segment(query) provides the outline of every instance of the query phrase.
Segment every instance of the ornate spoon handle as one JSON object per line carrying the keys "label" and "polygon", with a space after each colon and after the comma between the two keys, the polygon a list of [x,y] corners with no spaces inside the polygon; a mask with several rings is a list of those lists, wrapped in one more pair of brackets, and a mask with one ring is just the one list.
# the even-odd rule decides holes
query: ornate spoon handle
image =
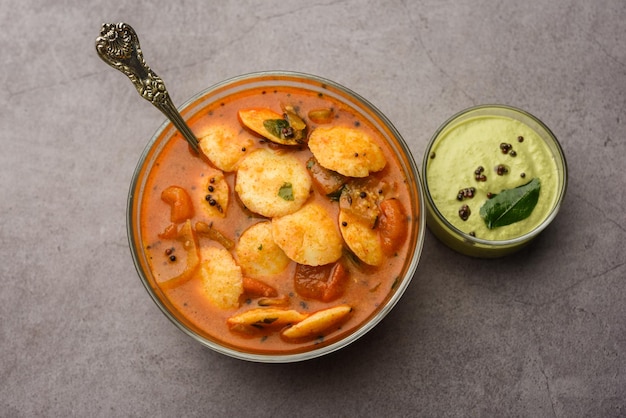
{"label": "ornate spoon handle", "polygon": [[132,82],[141,96],[150,102],[162,112],[173,124],[188,142],[193,149],[198,152],[198,140],[175,107],[167,91],[163,80],[149,68],[144,59],[136,32],[126,22],[116,24],[102,24],[100,35],[96,40],[96,49],[99,55],[106,63],[124,73]]}

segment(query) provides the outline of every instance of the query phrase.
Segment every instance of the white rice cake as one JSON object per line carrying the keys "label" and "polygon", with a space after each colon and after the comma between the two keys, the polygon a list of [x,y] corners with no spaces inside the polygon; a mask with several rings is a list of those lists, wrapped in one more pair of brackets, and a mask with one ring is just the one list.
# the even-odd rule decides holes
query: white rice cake
{"label": "white rice cake", "polygon": [[238,134],[232,129],[226,126],[216,125],[210,127],[199,140],[199,147],[209,160],[219,169],[225,172],[234,172],[238,164],[254,147],[254,141],[249,136],[249,134]]}
{"label": "white rice cake", "polygon": [[275,242],[291,260],[301,264],[314,266],[328,264],[336,261],[342,256],[343,241],[337,229],[335,222],[324,208],[315,203],[308,203],[295,213],[272,219],[272,234]]}
{"label": "white rice cake", "polygon": [[264,149],[258,149],[251,153],[240,163],[236,176],[235,189],[244,205],[251,211],[270,218],[287,215],[300,209],[309,197],[312,191],[312,180],[304,165],[294,156]]}
{"label": "white rice cake", "polygon": [[387,163],[382,150],[369,135],[360,130],[343,126],[335,126],[333,127],[319,127],[313,130],[309,137],[308,145],[314,156],[323,167],[346,176],[359,178],[366,177],[372,172],[377,172],[383,169]]}
{"label": "white rice cake", "polygon": [[365,263],[372,266],[379,266],[383,263],[384,255],[381,243],[377,229],[372,229],[371,224],[349,210],[341,209],[339,215],[340,230],[345,243],[356,256]]}
{"label": "white rice cake", "polygon": [[246,229],[239,239],[235,250],[238,263],[242,269],[245,276],[253,278],[263,278],[281,273],[291,261],[274,241],[272,234],[271,222],[260,222]]}
{"label": "white rice cake", "polygon": [[234,309],[239,307],[239,298],[243,292],[243,276],[240,268],[235,262],[230,252],[222,248],[216,247],[206,247],[201,250],[201,257],[203,261],[200,263],[199,275],[203,283],[205,294],[209,302],[220,309]]}

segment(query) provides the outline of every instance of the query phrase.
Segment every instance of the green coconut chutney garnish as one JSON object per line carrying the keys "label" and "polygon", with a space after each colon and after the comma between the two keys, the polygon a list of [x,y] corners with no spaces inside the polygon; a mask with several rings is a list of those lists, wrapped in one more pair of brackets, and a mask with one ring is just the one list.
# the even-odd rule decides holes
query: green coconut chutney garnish
{"label": "green coconut chutney garnish", "polygon": [[516,223],[529,217],[538,202],[541,186],[539,178],[535,178],[523,185],[510,189],[506,189],[499,193],[494,195],[484,203],[480,209],[480,215],[489,229],[491,229]]}

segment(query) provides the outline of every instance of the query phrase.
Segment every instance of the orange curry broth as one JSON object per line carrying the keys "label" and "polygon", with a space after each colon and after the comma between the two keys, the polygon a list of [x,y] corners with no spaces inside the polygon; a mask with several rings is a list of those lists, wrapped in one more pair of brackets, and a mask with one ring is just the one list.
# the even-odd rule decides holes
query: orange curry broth
{"label": "orange curry broth", "polygon": [[[207,338],[229,347],[246,352],[282,354],[300,352],[332,343],[352,332],[374,315],[378,307],[384,304],[402,273],[416,220],[409,217],[406,225],[407,231],[406,238],[393,257],[387,257],[381,266],[373,267],[354,261],[345,251],[341,259],[349,272],[349,281],[341,298],[327,303],[301,297],[295,292],[293,278],[296,266],[294,261],[279,275],[260,279],[278,290],[279,296],[289,295],[289,305],[284,308],[309,313],[346,303],[353,309],[348,320],[338,329],[322,338],[297,343],[284,341],[278,332],[250,336],[231,331],[226,322],[229,317],[257,307],[257,299],[248,299],[244,294],[238,309],[224,310],[215,307],[205,298],[202,280],[196,277],[173,289],[161,289],[171,306],[178,311],[175,315],[184,317],[183,322],[193,324]],[[140,211],[142,242],[157,284],[176,276],[184,270],[186,263],[185,251],[178,240],[160,239],[159,235],[170,225],[170,206],[161,199],[161,191],[172,185],[184,188],[193,199],[195,215],[191,220],[193,226],[199,221],[208,223],[236,243],[239,237],[250,225],[269,220],[243,208],[234,191],[235,173],[224,173],[230,188],[230,199],[225,218],[209,218],[201,207],[199,200],[205,195],[200,189],[204,178],[216,169],[190,152],[187,143],[177,134],[164,147],[148,177]],[[379,133],[364,119],[355,116],[353,111],[330,97],[289,87],[280,87],[269,91],[263,89],[249,90],[235,94],[208,106],[188,122],[199,139],[207,127],[218,124],[236,127],[240,134],[254,139],[254,148],[269,147],[278,148],[242,126],[237,115],[238,110],[257,107],[269,108],[281,114],[281,103],[293,105],[307,124],[309,133],[317,126],[306,117],[310,109],[333,108],[334,120],[329,124],[356,127],[367,131],[383,150],[387,163],[383,171],[369,175],[385,179],[396,186],[393,196],[401,202],[407,215],[413,214],[406,179],[392,150]],[[338,219],[339,203],[314,192],[309,199],[321,204],[334,219]],[[292,148],[279,147],[294,154],[304,164],[313,155],[306,146]],[[221,245],[198,234],[199,247]],[[172,249],[177,258],[175,262],[170,261],[166,249]],[[236,261],[234,249],[230,251]]]}

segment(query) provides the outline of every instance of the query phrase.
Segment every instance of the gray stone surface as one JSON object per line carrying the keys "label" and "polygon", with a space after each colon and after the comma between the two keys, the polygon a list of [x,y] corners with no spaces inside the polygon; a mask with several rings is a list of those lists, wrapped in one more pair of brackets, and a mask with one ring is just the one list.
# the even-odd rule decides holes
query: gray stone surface
{"label": "gray stone surface", "polygon": [[[309,1],[67,1],[0,0],[0,248],[0,417],[99,416],[252,416],[597,417],[626,416],[626,163],[626,3],[622,0],[532,0],[523,2],[474,0]],[[146,60],[165,81],[176,103],[227,77],[259,70],[284,69],[319,74],[359,92],[387,114],[405,138],[419,163],[427,142],[440,123],[459,110],[475,104],[502,103],[521,107],[540,117],[559,137],[570,167],[569,190],[560,215],[530,248],[512,257],[490,261],[470,259],[452,252],[427,232],[422,259],[414,279],[399,304],[381,324],[356,343],[333,355],[298,364],[270,365],[238,361],[205,349],[177,330],[159,311],[138,280],[126,242],[125,207],[130,178],[146,142],[164,118],[137,94],[128,80],[98,59],[93,43],[103,22],[127,21],[139,32]]]}

